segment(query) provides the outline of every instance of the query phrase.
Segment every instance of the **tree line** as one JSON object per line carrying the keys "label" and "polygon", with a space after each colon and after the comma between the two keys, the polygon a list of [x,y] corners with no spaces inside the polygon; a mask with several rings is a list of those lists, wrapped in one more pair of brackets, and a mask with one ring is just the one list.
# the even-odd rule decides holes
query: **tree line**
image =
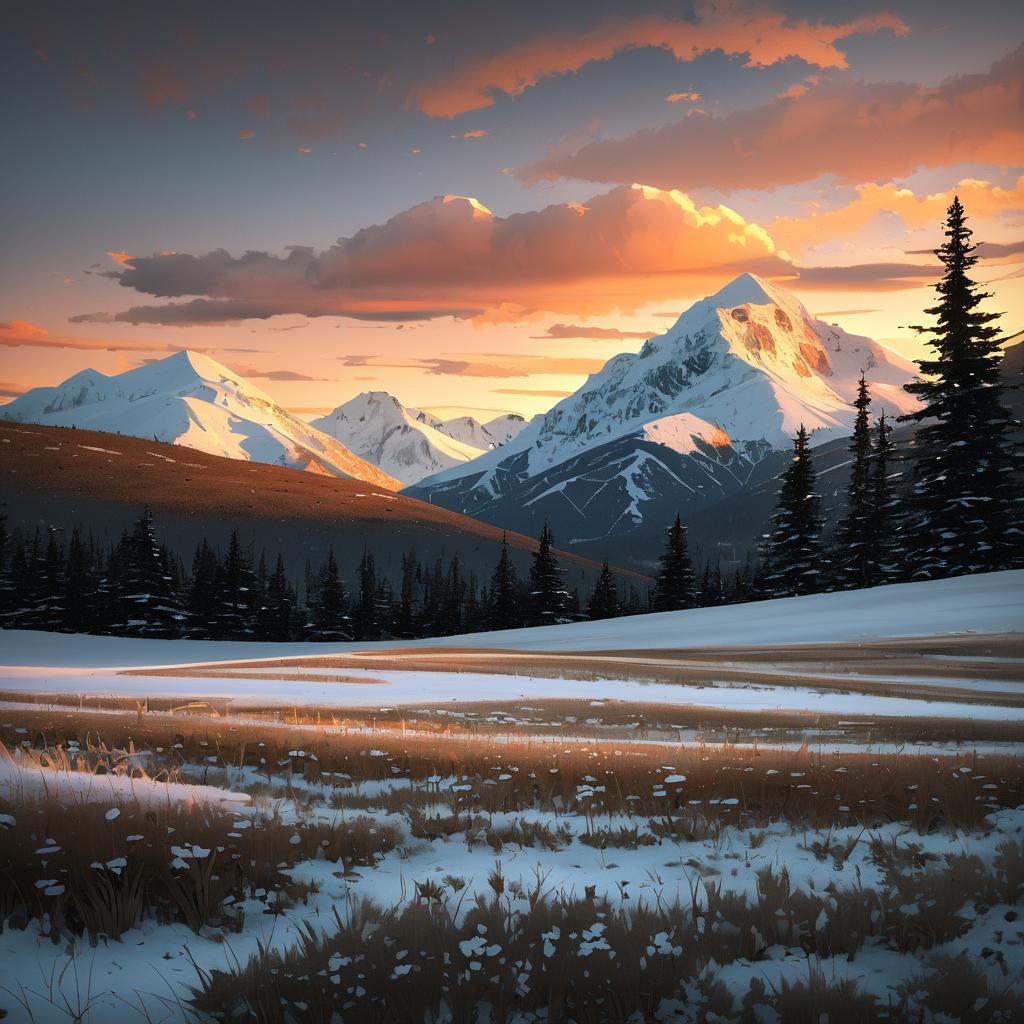
{"label": "tree line", "polygon": [[[98,543],[90,532],[74,527],[67,538],[58,530],[9,533],[5,515],[0,510],[0,622],[4,627],[144,637],[279,641],[300,640],[324,641],[409,639],[567,622],[589,617],[577,591],[566,588],[549,527],[544,525],[526,577],[519,576],[506,536],[489,579],[466,571],[458,556],[421,561],[413,549],[402,556],[398,579],[391,580],[378,570],[372,550],[364,550],[353,579],[346,579],[332,547],[317,567],[307,561],[298,586],[280,554],[272,561],[243,543],[235,530],[223,552],[203,539],[188,566],[160,540],[149,508],[111,546]],[[647,594],[638,587],[620,588],[606,564],[595,592],[612,593],[603,611],[609,615],[647,611]]]}

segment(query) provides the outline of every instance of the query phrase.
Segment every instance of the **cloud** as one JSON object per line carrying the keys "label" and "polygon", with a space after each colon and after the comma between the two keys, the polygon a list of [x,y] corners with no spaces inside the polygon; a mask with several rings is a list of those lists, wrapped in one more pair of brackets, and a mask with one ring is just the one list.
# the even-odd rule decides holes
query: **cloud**
{"label": "cloud", "polygon": [[744,56],[746,67],[764,67],[794,58],[820,68],[846,68],[846,56],[835,44],[854,35],[871,34],[887,28],[901,35],[907,31],[904,21],[890,14],[876,14],[837,24],[820,21],[788,20],[781,12],[747,10],[742,2],[700,4],[694,21],[675,19],[658,14],[629,19],[607,20],[583,31],[540,36],[505,51],[470,60],[410,91],[409,103],[431,116],[449,118],[494,104],[494,93],[517,96],[549,76],[574,72],[591,62],[608,60],[627,49],[650,47],[667,50],[680,61],[690,61],[715,50],[730,56]]}
{"label": "cloud", "polygon": [[124,267],[129,265],[132,257],[128,255],[123,248],[118,251],[109,251],[105,254],[115,262]]}
{"label": "cloud", "polygon": [[670,94],[665,96],[665,101],[670,103],[685,102],[699,102],[701,99],[701,93],[691,91],[689,92],[679,92]]}
{"label": "cloud", "polygon": [[919,287],[922,279],[937,279],[941,274],[941,269],[937,264],[929,266],[889,262],[858,264],[843,266],[825,266],[799,269],[797,280],[801,288],[843,289],[852,286],[878,291],[898,290],[909,287]]}
{"label": "cloud", "polygon": [[654,336],[656,332],[642,331],[625,331],[615,328],[589,327],[582,325],[558,323],[548,327],[543,335],[533,336],[534,340],[551,339],[589,339],[612,340],[637,339],[645,340]]}
{"label": "cloud", "polygon": [[540,397],[564,398],[569,396],[575,392],[560,390],[528,389],[502,388],[504,389],[492,389],[491,393],[496,394],[514,395]]}
{"label": "cloud", "polygon": [[510,320],[537,310],[587,315],[642,306],[655,297],[677,296],[684,285],[689,293],[747,270],[768,275],[792,270],[766,231],[725,206],[699,206],[685,194],[635,186],[617,188],[582,203],[562,204],[501,218],[472,198],[444,195],[396,214],[386,223],[365,228],[321,252],[295,245],[279,256],[253,250],[235,258],[223,249],[196,256],[182,253],[136,257],[117,276],[121,286],[154,297],[189,301],[133,307],[119,313],[86,313],[72,317],[73,322],[115,322],[179,324],[222,323],[288,313],[400,322],[450,316]]}
{"label": "cloud", "polygon": [[[802,216],[778,218],[766,226],[778,245],[794,256],[799,256],[816,245],[836,239],[849,239],[862,230],[879,214],[895,214],[909,230],[933,224],[937,229],[954,197],[959,195],[973,223],[983,218],[990,218],[1009,209],[1024,207],[1024,175],[1009,187],[1003,188],[981,179],[964,179],[948,190],[919,196],[909,189],[890,183],[857,185],[855,199],[833,210],[820,211],[812,203]],[[979,256],[986,258],[1009,254],[1001,243],[985,243],[979,250]],[[910,250],[908,254],[930,254],[932,249]]]}
{"label": "cloud", "polygon": [[476,139],[486,137],[489,133],[485,130],[476,129],[478,130],[468,130],[463,132],[462,138],[467,139]]}
{"label": "cloud", "polygon": [[240,140],[247,140],[255,137],[255,131],[250,129],[244,129],[240,131],[238,136]]}
{"label": "cloud", "polygon": [[9,398],[15,398],[25,393],[28,389],[26,386],[10,382],[0,382],[0,397]]}
{"label": "cloud", "polygon": [[389,361],[384,357],[369,355],[350,355],[337,357],[347,367],[371,367],[375,369],[421,369],[429,375],[439,375],[490,378],[515,378],[539,375],[563,375],[584,376],[597,372],[605,363],[605,359],[534,355],[495,355],[475,353],[467,358],[445,357],[432,357],[401,362]]}
{"label": "cloud", "polygon": [[249,353],[261,351],[257,349],[225,347],[201,348],[171,344],[164,342],[80,338],[61,335],[53,335],[45,329],[23,320],[0,322],[0,348],[34,348],[118,352],[153,352],[167,354],[183,350],[187,347],[193,350],[211,354],[227,352]]}
{"label": "cloud", "polygon": [[842,316],[877,313],[881,311],[878,309],[852,309],[830,310],[818,312],[814,314],[818,319],[830,316]]}
{"label": "cloud", "polygon": [[934,88],[899,82],[867,82],[842,78],[810,84],[800,95],[780,97],[755,108],[726,115],[691,118],[617,139],[590,142],[569,155],[556,152],[517,171],[526,183],[566,177],[609,183],[643,180],[664,189],[707,187],[723,191],[748,188],[768,188],[807,181],[828,173],[847,183],[882,181],[909,175],[921,166],[951,166],[963,162],[986,163],[1003,167],[1024,164],[1024,119],[1020,118],[1024,78],[1023,46],[982,73],[952,77]]}

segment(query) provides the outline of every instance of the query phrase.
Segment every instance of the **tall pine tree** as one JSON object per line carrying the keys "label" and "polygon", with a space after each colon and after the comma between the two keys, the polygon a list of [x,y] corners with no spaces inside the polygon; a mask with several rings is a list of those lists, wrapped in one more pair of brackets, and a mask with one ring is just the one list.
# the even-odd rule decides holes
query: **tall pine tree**
{"label": "tall pine tree", "polygon": [[781,488],[764,549],[764,556],[759,586],[766,597],[782,597],[814,593],[825,588],[825,560],[820,538],[821,525],[819,497],[815,490],[816,482],[807,433],[802,423],[794,442],[793,460],[783,475]]}
{"label": "tall pine tree", "polygon": [[605,557],[599,577],[591,594],[588,605],[589,619],[596,620],[611,618],[619,615],[620,611],[616,584],[610,570],[608,559]]}
{"label": "tall pine tree", "polygon": [[968,276],[978,259],[958,196],[948,209],[944,233],[947,241],[935,251],[946,271],[936,286],[939,302],[925,312],[936,318],[936,326],[915,328],[927,337],[933,354],[917,361],[921,376],[905,388],[923,403],[918,411],[901,418],[919,423],[913,442],[913,480],[903,532],[909,578],[934,578],[1024,565],[1024,525],[1019,480],[1020,457],[1010,438],[1012,419],[1004,403],[1000,373],[999,314],[981,311],[981,302],[990,297]]}
{"label": "tall pine tree", "polygon": [[869,414],[871,398],[864,374],[859,379],[857,397],[853,404],[857,411],[849,449],[851,458],[845,514],[835,532],[835,545],[832,555],[833,577],[837,586],[847,589],[869,587],[874,582],[873,575],[874,523],[872,514],[874,499],[874,483],[872,475],[872,450]]}
{"label": "tall pine tree", "polygon": [[660,567],[655,587],[653,605],[654,611],[678,610],[694,607],[696,603],[696,582],[688,551],[687,532],[678,513],[667,533],[666,546],[660,558]]}
{"label": "tall pine tree", "polygon": [[311,639],[337,641],[352,639],[348,615],[348,601],[345,586],[332,547],[331,547],[316,579],[315,592],[309,603],[309,625],[308,632]]}
{"label": "tall pine tree", "polygon": [[554,540],[547,521],[545,521],[538,541],[538,546],[532,557],[530,573],[530,624],[542,625],[571,621],[568,614],[570,595],[565,588],[560,567],[553,551]]}
{"label": "tall pine tree", "polygon": [[522,625],[521,610],[517,574],[511,558],[507,535],[503,534],[501,554],[492,576],[490,598],[490,621],[492,629],[502,629],[515,628]]}

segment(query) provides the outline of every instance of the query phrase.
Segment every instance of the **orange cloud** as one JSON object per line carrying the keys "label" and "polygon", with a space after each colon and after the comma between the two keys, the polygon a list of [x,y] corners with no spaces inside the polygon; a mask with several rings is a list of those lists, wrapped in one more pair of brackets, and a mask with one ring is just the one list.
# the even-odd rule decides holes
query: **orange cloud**
{"label": "orange cloud", "polygon": [[684,102],[699,102],[701,99],[701,94],[698,92],[677,92],[665,96],[665,101],[671,103]]}
{"label": "orange cloud", "polygon": [[132,259],[123,248],[119,251],[107,251],[106,255],[116,262],[123,266],[128,266]]}
{"label": "orange cloud", "polygon": [[590,62],[607,60],[627,49],[650,47],[665,49],[684,62],[716,50],[731,56],[745,56],[747,67],[765,67],[794,57],[819,68],[846,68],[846,56],[835,44],[853,35],[868,34],[888,29],[902,35],[908,28],[900,18],[883,13],[839,23],[790,21],[779,12],[746,10],[739,2],[700,5],[695,21],[673,19],[658,14],[627,20],[610,20],[581,32],[542,36],[511,49],[468,62],[413,90],[408,100],[430,116],[451,118],[465,112],[493,105],[495,91],[515,97],[549,76],[577,71]]}
{"label": "orange cloud", "polygon": [[[6,322],[0,322],[0,348],[34,348],[118,352],[157,352],[166,354],[184,349],[186,346],[169,344],[165,342],[137,341],[126,339],[111,340],[82,338],[52,334],[45,329],[24,320],[16,319]],[[213,348],[196,350],[213,353],[233,351],[238,352],[252,352],[257,350],[245,349]]]}
{"label": "orange cloud", "polygon": [[803,217],[777,218],[767,226],[778,245],[797,257],[809,248],[827,241],[840,238],[850,239],[880,213],[897,214],[908,229],[939,223],[955,195],[959,195],[974,222],[991,217],[1007,210],[1024,208],[1024,175],[1007,189],[979,179],[964,179],[948,191],[918,196],[910,190],[890,183],[879,185],[869,183],[857,186],[857,199],[838,209],[817,213],[812,206]]}
{"label": "orange cloud", "polygon": [[462,133],[462,137],[465,139],[476,139],[486,137],[489,133],[485,130],[476,129],[478,130],[468,130]]}
{"label": "orange cloud", "polygon": [[503,389],[492,389],[491,394],[517,395],[522,396],[541,397],[564,398],[574,393],[570,391],[560,390],[526,389],[505,388]]}
{"label": "orange cloud", "polygon": [[8,322],[0,322],[0,333],[16,334],[27,339],[38,339],[45,338],[49,333],[46,329],[20,319],[15,319]]}
{"label": "orange cloud", "polygon": [[237,259],[221,249],[201,256],[181,254],[135,258],[118,277],[122,286],[165,299],[199,295],[188,302],[133,308],[117,314],[83,314],[72,321],[196,324],[291,313],[349,316],[366,319],[415,320],[447,315],[516,319],[534,309],[585,315],[644,305],[653,297],[679,293],[682,277],[695,289],[746,269],[768,274],[790,271],[767,231],[725,206],[699,206],[686,195],[642,186],[620,187],[582,203],[553,205],[538,211],[499,217],[473,198],[445,195],[401,212],[382,225],[367,227],[320,253],[306,247],[292,247],[284,257],[252,251]]}
{"label": "orange cloud", "polygon": [[621,138],[591,142],[571,153],[557,152],[518,171],[525,182],[564,177],[611,183],[643,180],[663,188],[759,189],[808,181],[824,174],[835,174],[842,182],[857,183],[889,180],[911,174],[921,166],[952,166],[962,162],[986,163],[1003,167],[1024,165],[1024,120],[1020,115],[1024,94],[1024,50],[1023,46],[984,73],[952,77],[935,88],[899,82],[868,83],[846,79],[810,83],[800,94],[778,97],[761,106],[725,116],[692,118]]}

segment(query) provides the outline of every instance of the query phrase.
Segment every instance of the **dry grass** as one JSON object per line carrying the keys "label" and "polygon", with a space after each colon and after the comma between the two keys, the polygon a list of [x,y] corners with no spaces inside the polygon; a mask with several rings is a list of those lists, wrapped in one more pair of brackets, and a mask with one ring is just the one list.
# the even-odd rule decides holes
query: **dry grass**
{"label": "dry grass", "polygon": [[1024,763],[1012,755],[922,757],[909,755],[833,754],[786,750],[544,741],[476,741],[393,734],[371,735],[231,722],[183,722],[163,718],[9,711],[0,725],[0,743],[36,749],[59,764],[72,748],[89,753],[103,744],[118,757],[171,777],[193,781],[228,780],[233,788],[264,782],[290,795],[297,785],[324,787],[334,807],[369,810],[381,806],[402,807],[406,793],[368,797],[359,792],[359,783],[400,784],[448,806],[452,815],[518,813],[529,809],[584,814],[594,821],[615,816],[658,820],[661,835],[688,835],[694,817],[750,827],[777,819],[822,828],[904,821],[924,833],[939,828],[972,828],[991,810],[1024,805]]}
{"label": "dry grass", "polygon": [[[495,894],[459,911],[462,901],[436,884],[421,886],[415,899],[389,911],[368,902],[353,902],[337,913],[337,929],[326,937],[311,929],[300,947],[286,954],[263,952],[236,974],[205,974],[195,995],[195,1006],[223,1021],[330,1021],[335,1013],[346,1021],[438,1019],[445,1007],[454,1020],[473,1021],[486,1003],[495,1022],[507,1022],[517,1014],[544,1013],[547,1020],[594,1022],[655,1019],[665,1000],[680,1000],[695,1012],[694,1020],[756,1020],[755,1005],[774,1009],[782,1021],[834,1021],[915,1020],[921,1008],[976,1007],[983,996],[995,1007],[1014,1012],[1009,984],[1004,993],[993,993],[984,974],[965,961],[952,973],[967,982],[952,1003],[944,1004],[946,961],[936,962],[937,972],[907,985],[901,1004],[883,1005],[847,981],[829,981],[822,965],[837,957],[854,962],[869,940],[902,952],[935,946],[963,930],[959,919],[910,939],[901,924],[909,879],[881,891],[831,886],[823,893],[793,889],[787,872],[761,871],[754,903],[713,883],[693,883],[691,904],[616,906],[592,896],[545,895],[540,892],[507,894],[498,868],[490,880]],[[916,900],[945,888],[951,895],[935,906],[933,918],[1012,885],[1005,868],[1022,854],[1018,843],[989,873],[972,863],[966,871],[951,862],[948,871],[913,874]],[[744,999],[732,994],[714,977],[719,966],[765,958],[773,946],[802,951],[808,966],[805,980],[783,980],[776,989],[759,983]],[[1019,1019],[972,1016],[962,1020]],[[326,978],[329,984],[309,984],[313,978]]]}

